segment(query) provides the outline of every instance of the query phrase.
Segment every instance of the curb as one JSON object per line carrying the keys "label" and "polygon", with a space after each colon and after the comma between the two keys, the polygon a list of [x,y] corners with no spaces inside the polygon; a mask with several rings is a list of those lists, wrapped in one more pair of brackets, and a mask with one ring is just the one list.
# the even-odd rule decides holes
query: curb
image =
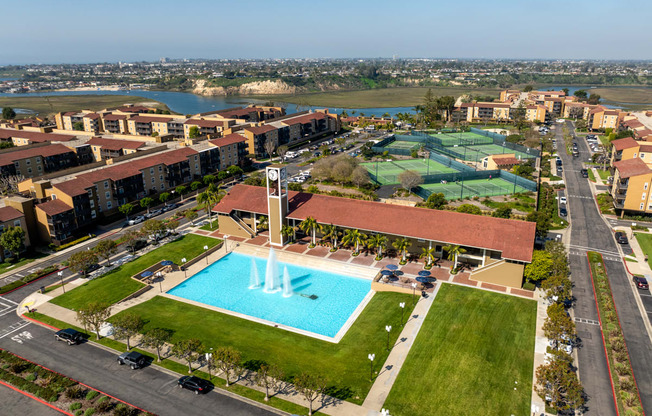
{"label": "curb", "polygon": [[5,382],[0,380],[0,384],[1,384],[21,394],[45,405],[68,416],[74,416],[74,415],[64,410],[54,406],[47,402],[29,393],[23,391]]}
{"label": "curb", "polygon": [[2,294],[0,294],[0,296],[3,296],[9,294],[22,288],[26,286],[36,282],[42,279],[60,271],[65,270],[68,266],[55,270],[40,277],[15,288],[9,291]]}

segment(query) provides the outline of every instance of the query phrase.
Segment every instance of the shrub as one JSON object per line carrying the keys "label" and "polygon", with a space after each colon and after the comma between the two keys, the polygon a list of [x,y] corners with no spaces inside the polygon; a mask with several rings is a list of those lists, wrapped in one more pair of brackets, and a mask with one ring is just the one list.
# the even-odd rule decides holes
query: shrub
{"label": "shrub", "polygon": [[81,386],[73,386],[66,390],[65,394],[67,398],[72,399],[81,399],[85,397],[85,393]]}
{"label": "shrub", "polygon": [[135,409],[128,407],[123,404],[118,404],[115,408],[113,414],[115,416],[135,416],[136,412]]}
{"label": "shrub", "polygon": [[624,351],[620,351],[622,352],[617,352],[614,357],[615,357],[615,360],[620,363],[627,363],[628,359],[627,353]]}
{"label": "shrub", "polygon": [[527,282],[523,284],[523,289],[528,290],[534,291],[536,287],[534,283],[530,282]]}
{"label": "shrub", "polygon": [[75,411],[74,415],[77,416],[82,416],[84,412],[82,409],[78,409],[80,410]]}
{"label": "shrub", "polygon": [[95,404],[95,408],[98,413],[105,413],[109,412],[112,408],[113,404],[106,396],[102,396]]}
{"label": "shrub", "polygon": [[35,381],[37,377],[35,373],[31,373],[25,377],[25,380],[32,382],[34,382]]}
{"label": "shrub", "polygon": [[20,362],[16,362],[18,363],[12,363],[9,368],[13,373],[18,374],[19,374],[26,370],[28,366],[26,363]]}
{"label": "shrub", "polygon": [[99,395],[100,394],[96,391],[92,390],[88,392],[86,396],[86,400],[91,401]]}
{"label": "shrub", "polygon": [[79,402],[74,402],[76,403],[72,403],[69,407],[70,410],[73,411],[80,409],[82,406],[83,405]]}
{"label": "shrub", "polygon": [[93,407],[86,409],[85,413],[84,411],[84,416],[91,416],[96,413],[96,411]]}
{"label": "shrub", "polygon": [[629,375],[629,370],[627,366],[623,364],[619,363],[618,362],[615,366],[616,372],[617,372],[619,376],[625,376]]}
{"label": "shrub", "polygon": [[620,386],[622,390],[634,393],[636,389],[633,380],[632,380],[628,377],[620,382]]}

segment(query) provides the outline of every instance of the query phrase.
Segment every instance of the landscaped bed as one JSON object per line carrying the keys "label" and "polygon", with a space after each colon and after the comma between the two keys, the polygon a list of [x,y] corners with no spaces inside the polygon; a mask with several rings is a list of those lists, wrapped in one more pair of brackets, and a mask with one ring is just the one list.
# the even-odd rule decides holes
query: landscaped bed
{"label": "landscaped bed", "polygon": [[78,310],[93,301],[100,301],[113,304],[142,288],[144,284],[131,278],[135,274],[163,260],[169,260],[181,265],[181,258],[193,259],[204,251],[203,247],[207,244],[210,248],[220,243],[218,239],[189,234],[177,240],[152,251],[131,262],[125,264],[103,276],[88,282],[53,299],[51,303],[70,309]]}
{"label": "landscaped bed", "polygon": [[384,325],[391,325],[393,329],[390,335],[392,344],[396,341],[400,332],[401,309],[399,303],[406,302],[405,319],[409,318],[412,296],[389,292],[378,292],[371,300],[340,342],[336,344],[231,316],[163,297],[157,297],[128,309],[129,313],[139,315],[146,323],[145,330],[153,328],[166,328],[174,331],[172,343],[182,339],[199,338],[206,347],[230,346],[240,351],[245,362],[260,360],[282,367],[287,379],[305,372],[324,377],[329,387],[326,393],[358,404],[362,403],[372,384],[369,380],[369,362],[366,357],[370,353],[376,354],[376,370],[380,369],[389,354],[386,349],[387,335]]}
{"label": "landscaped bed", "polygon": [[384,405],[392,414],[408,416],[444,414],[455,415],[524,415],[530,413],[536,318],[536,302],[528,300],[466,287],[444,284],[438,294]]}

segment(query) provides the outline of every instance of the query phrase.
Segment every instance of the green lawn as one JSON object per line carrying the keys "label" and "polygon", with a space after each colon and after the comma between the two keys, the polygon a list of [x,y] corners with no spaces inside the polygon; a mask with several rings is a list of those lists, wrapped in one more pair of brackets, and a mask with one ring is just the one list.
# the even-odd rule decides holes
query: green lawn
{"label": "green lawn", "polygon": [[635,233],[635,237],[641,248],[648,258],[648,263],[652,268],[652,234],[639,233]]}
{"label": "green lawn", "polygon": [[181,258],[191,259],[202,253],[204,245],[212,247],[218,244],[220,240],[196,235],[188,234],[177,241],[167,244],[144,255],[133,261],[128,263],[101,277],[90,281],[50,301],[55,304],[70,309],[77,310],[92,301],[105,301],[113,304],[133,293],[144,286],[130,277],[162,260],[170,260],[180,265]]}
{"label": "green lawn", "polygon": [[379,291],[372,299],[340,342],[335,344],[264,325],[159,296],[127,310],[132,313],[138,314],[147,322],[145,330],[157,327],[168,328],[174,331],[173,344],[177,339],[198,338],[208,347],[232,346],[241,352],[244,361],[263,360],[277,365],[284,370],[286,377],[291,377],[303,372],[321,375],[327,380],[330,394],[358,404],[362,403],[372,384],[369,380],[369,362],[366,355],[376,353],[376,369],[380,366],[387,358],[385,325],[392,325],[391,339],[395,342],[400,332],[401,302],[411,305],[411,295]]}
{"label": "green lawn", "polygon": [[402,416],[419,415],[525,415],[530,413],[537,302],[471,288],[444,284],[441,288],[413,346],[384,405],[393,414]]}
{"label": "green lawn", "polygon": [[214,219],[212,222],[212,227],[210,222],[199,228],[202,230],[211,231],[215,231],[219,228],[219,224],[217,219]]}
{"label": "green lawn", "polygon": [[483,200],[482,203],[489,208],[496,209],[503,206],[507,206],[512,209],[528,213],[534,211],[536,201],[534,197],[529,195],[512,195],[508,198],[513,199],[510,201],[502,202],[498,202],[491,200]]}
{"label": "green lawn", "polygon": [[15,269],[22,266],[32,262],[37,259],[46,256],[45,254],[41,253],[36,253],[29,257],[21,257],[18,261],[11,263],[5,261],[5,262],[0,263],[0,274],[7,272],[11,266],[11,269]]}
{"label": "green lawn", "polygon": [[611,177],[611,173],[608,170],[596,169],[601,179],[606,183],[607,180],[610,175]]}

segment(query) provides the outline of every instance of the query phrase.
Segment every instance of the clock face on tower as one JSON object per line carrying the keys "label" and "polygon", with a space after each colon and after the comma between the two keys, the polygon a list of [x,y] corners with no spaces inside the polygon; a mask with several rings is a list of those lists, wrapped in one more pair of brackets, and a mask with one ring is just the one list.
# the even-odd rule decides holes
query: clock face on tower
{"label": "clock face on tower", "polygon": [[268,174],[268,178],[272,181],[276,181],[278,178],[278,171],[274,169],[270,170],[269,170]]}

